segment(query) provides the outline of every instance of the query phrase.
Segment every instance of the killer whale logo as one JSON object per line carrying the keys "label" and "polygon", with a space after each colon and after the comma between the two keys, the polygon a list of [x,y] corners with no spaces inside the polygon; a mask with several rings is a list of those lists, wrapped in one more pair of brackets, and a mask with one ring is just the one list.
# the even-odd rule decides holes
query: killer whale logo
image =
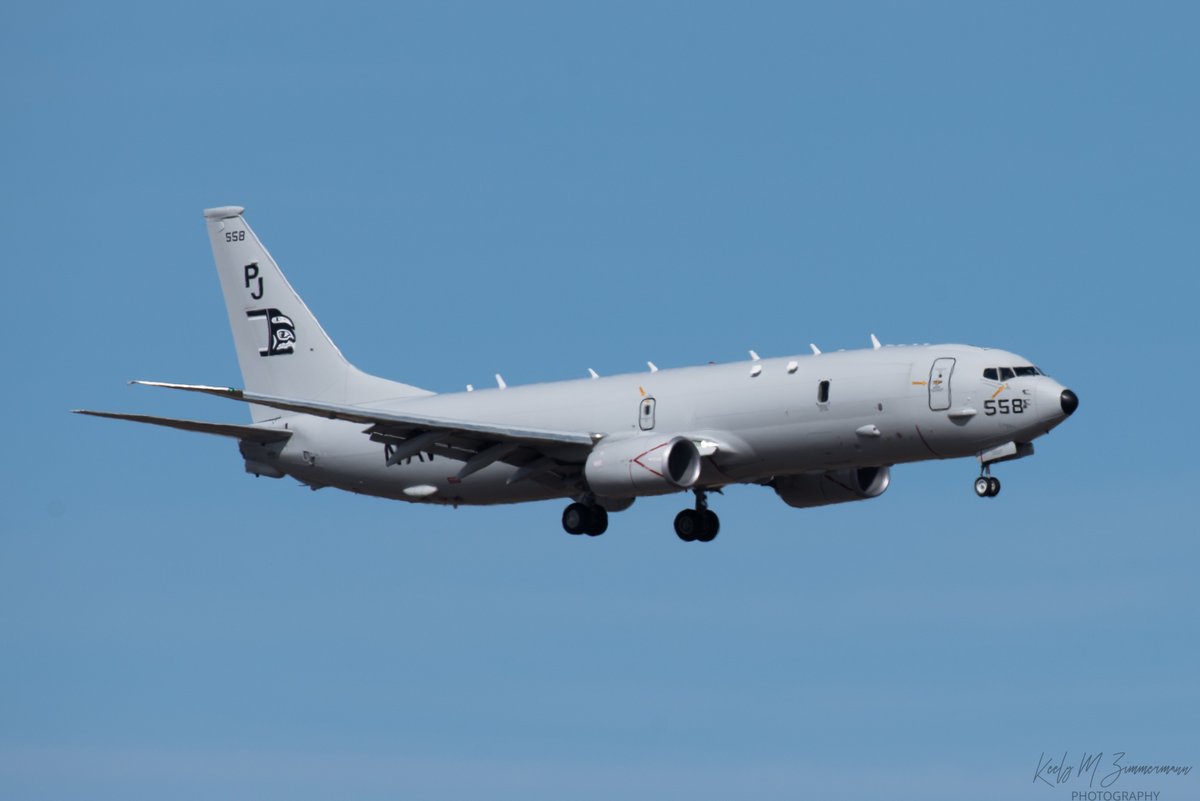
{"label": "killer whale logo", "polygon": [[259,349],[260,356],[266,357],[271,356],[293,354],[296,336],[294,324],[292,320],[277,309],[272,308],[250,310],[246,312],[248,319],[265,318],[268,325],[268,347]]}

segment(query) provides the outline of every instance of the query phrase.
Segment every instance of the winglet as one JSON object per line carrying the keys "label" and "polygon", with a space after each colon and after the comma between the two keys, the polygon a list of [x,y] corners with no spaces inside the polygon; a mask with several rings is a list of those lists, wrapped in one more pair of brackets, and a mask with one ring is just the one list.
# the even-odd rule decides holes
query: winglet
{"label": "winglet", "polygon": [[821,355],[820,349],[814,344],[810,342],[810,347],[812,351],[813,355],[817,356]]}
{"label": "winglet", "polygon": [[881,348],[881,343],[873,332],[870,336],[873,348],[873,349],[877,350]]}
{"label": "winglet", "polygon": [[647,365],[652,373],[656,373],[660,369],[651,361],[647,361]]}

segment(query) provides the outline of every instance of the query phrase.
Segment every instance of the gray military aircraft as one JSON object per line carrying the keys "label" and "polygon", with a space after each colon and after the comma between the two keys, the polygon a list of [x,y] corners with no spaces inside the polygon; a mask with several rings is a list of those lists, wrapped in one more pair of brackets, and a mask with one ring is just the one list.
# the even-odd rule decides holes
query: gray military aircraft
{"label": "gray military aircraft", "polygon": [[996,497],[1001,487],[990,466],[1033,454],[1032,440],[1050,431],[1077,410],[1078,397],[1020,356],[1000,350],[960,345],[882,346],[872,334],[872,349],[807,355],[721,364],[600,377],[507,388],[499,375],[496,389],[440,394],[363,373],[344,358],[234,206],[204,211],[245,388],[138,381],[134,383],[214,395],[250,404],[251,426],[86,410],[76,412],[236,438],[248,473],[275,478],[290,475],[304,484],[421,503],[481,505],[570,498],[561,520],[567,533],[597,536],[607,529],[609,512],[625,511],[637,497],[691,491],[696,502],[675,517],[675,532],[684,541],[711,541],[719,531],[719,518],[707,506],[707,495],[734,483],[768,485],[790,506],[802,508],[875,498],[888,489],[893,464],[975,455],[982,469],[973,487],[980,497]]}

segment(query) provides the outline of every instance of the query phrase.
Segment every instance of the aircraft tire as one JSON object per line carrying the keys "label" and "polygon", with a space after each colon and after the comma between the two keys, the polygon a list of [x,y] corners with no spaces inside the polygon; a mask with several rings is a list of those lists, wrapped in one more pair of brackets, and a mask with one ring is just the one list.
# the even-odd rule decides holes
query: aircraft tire
{"label": "aircraft tire", "polygon": [[685,542],[691,542],[696,540],[698,534],[702,528],[702,522],[699,513],[692,509],[683,509],[676,517],[674,523],[675,532],[680,539]]}
{"label": "aircraft tire", "polygon": [[714,540],[719,532],[720,526],[719,517],[710,510],[706,509],[698,513],[702,525],[695,539],[700,542],[710,542]]}
{"label": "aircraft tire", "polygon": [[1000,493],[1001,487],[999,479],[994,477],[988,477],[988,497],[995,497]]}
{"label": "aircraft tire", "polygon": [[608,513],[603,507],[597,506],[588,507],[588,513],[587,526],[584,533],[592,537],[599,536],[605,533],[608,527]]}
{"label": "aircraft tire", "polygon": [[575,535],[584,534],[588,529],[591,518],[590,511],[586,505],[579,503],[572,503],[565,508],[562,517],[562,524],[565,531],[569,534]]}
{"label": "aircraft tire", "polygon": [[981,476],[974,481],[974,488],[978,497],[989,497],[990,487],[990,482],[989,477]]}

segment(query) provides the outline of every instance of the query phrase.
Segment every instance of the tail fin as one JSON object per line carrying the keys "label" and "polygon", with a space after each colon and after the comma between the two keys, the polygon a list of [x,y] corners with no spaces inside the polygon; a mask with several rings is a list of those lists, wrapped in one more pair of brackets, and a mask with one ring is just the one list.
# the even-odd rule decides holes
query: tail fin
{"label": "tail fin", "polygon": [[[364,374],[347,361],[282,274],[278,266],[245,221],[242,207],[233,206],[207,209],[204,213],[246,390],[277,396],[348,404],[432,394],[418,388]],[[254,421],[278,417],[278,411],[259,406],[251,406]]]}

